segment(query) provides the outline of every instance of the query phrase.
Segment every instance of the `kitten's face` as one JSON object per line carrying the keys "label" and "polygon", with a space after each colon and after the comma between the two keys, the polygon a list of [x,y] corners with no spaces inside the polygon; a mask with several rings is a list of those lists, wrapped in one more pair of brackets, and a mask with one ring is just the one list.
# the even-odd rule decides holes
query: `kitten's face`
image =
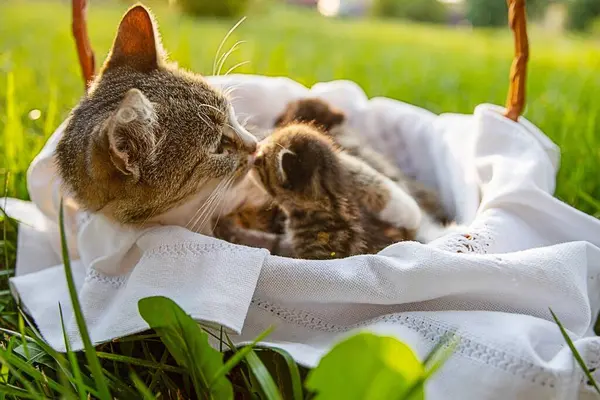
{"label": "kitten's face", "polygon": [[327,200],[329,196],[335,195],[340,169],[335,150],[331,141],[322,133],[308,125],[294,124],[277,130],[261,144],[254,165],[252,173],[268,193],[282,206],[289,205],[300,208],[310,208]]}
{"label": "kitten's face", "polygon": [[250,168],[257,143],[256,138],[238,124],[230,104],[224,96],[210,87],[202,77],[178,69],[165,61],[151,17],[142,6],[136,6],[127,13],[121,23],[114,45],[102,71],[90,89],[89,93],[73,111],[68,125],[57,149],[59,171],[66,185],[80,205],[89,210],[102,213],[119,222],[135,224],[142,223],[187,201],[192,197],[207,196],[217,187],[221,190],[242,178]]}

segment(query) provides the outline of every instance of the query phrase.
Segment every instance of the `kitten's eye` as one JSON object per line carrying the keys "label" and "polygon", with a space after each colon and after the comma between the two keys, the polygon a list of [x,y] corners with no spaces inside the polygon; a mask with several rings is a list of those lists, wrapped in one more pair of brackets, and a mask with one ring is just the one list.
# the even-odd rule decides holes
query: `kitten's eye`
{"label": "kitten's eye", "polygon": [[228,137],[224,135],[222,135],[221,140],[218,147],[217,146],[216,153],[219,154],[227,154],[228,152],[228,148],[233,146],[233,141]]}

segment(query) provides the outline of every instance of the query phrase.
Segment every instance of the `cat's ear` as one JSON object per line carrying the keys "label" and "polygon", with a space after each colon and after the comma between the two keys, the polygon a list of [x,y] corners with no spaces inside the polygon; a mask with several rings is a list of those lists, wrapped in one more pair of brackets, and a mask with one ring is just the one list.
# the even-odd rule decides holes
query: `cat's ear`
{"label": "cat's ear", "polygon": [[157,68],[161,62],[164,54],[153,18],[147,9],[141,5],[136,5],[127,11],[120,23],[115,40],[106,64],[107,69],[112,67],[121,66],[128,66],[141,71],[149,71]]}
{"label": "cat's ear", "polygon": [[118,108],[113,115],[107,129],[108,145],[109,156],[116,169],[125,175],[130,175],[136,182],[140,176],[140,166],[142,162],[153,154],[156,144],[153,130],[157,117],[152,103],[137,89],[130,89]]}
{"label": "cat's ear", "polygon": [[307,185],[310,181],[311,175],[311,170],[312,166],[306,165],[302,161],[297,155],[288,149],[283,149],[279,154],[279,170],[284,187],[290,189],[301,189]]}

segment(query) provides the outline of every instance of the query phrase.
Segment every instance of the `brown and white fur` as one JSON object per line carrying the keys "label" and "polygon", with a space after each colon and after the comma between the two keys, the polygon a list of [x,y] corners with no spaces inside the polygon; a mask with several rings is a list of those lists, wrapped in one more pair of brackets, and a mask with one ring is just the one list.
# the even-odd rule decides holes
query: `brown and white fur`
{"label": "brown and white fur", "polygon": [[241,180],[252,165],[257,140],[237,122],[232,107],[224,95],[210,87],[201,76],[180,69],[166,60],[153,19],[144,6],[136,5],[123,16],[110,53],[88,92],[71,114],[63,136],[56,150],[57,166],[66,190],[84,210],[104,215],[117,223],[135,225],[154,223],[179,225],[205,233],[211,234],[210,220],[222,201],[227,189]]}
{"label": "brown and white fur", "polygon": [[373,168],[399,185],[405,190],[412,195],[422,210],[422,221],[417,234],[417,240],[424,242],[428,242],[446,234],[450,218],[446,212],[439,196],[435,191],[420,182],[408,177],[388,159],[376,151],[360,134],[347,126],[345,113],[320,98],[303,98],[288,103],[283,112],[276,118],[275,127],[282,127],[296,123],[306,123],[316,126],[326,133],[347,153],[364,161]]}
{"label": "brown and white fur", "polygon": [[[337,149],[331,139],[311,126],[304,124],[294,124],[275,131],[261,146],[251,173],[286,216],[284,244],[274,251],[278,254],[310,259],[340,258],[359,254],[374,253],[395,242],[414,239],[414,234],[420,223],[420,209],[414,200],[390,180],[360,160]],[[242,244],[257,245],[266,236],[256,231],[245,231],[228,221],[218,225],[216,233]]]}

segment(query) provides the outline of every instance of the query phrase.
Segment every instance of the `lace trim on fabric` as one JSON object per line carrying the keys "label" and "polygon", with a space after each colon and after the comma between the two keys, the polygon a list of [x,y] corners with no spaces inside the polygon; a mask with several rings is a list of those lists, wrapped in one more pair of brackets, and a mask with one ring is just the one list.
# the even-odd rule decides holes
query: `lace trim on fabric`
{"label": "lace trim on fabric", "polygon": [[118,288],[124,285],[127,280],[128,276],[112,276],[106,275],[98,271],[91,267],[87,272],[87,274],[85,278],[85,282],[96,282],[101,284],[108,285]]}
{"label": "lace trim on fabric", "polygon": [[[190,254],[197,255],[222,251],[235,252],[242,252],[246,253],[249,251],[255,251],[254,249],[248,249],[250,248],[234,245],[226,242],[212,243],[206,243],[202,244],[193,242],[182,242],[182,243],[163,245],[157,247],[150,250],[146,251],[144,256],[154,256],[158,255],[162,257],[166,256],[171,257],[183,257]],[[264,251],[261,249],[255,249],[258,251]]]}
{"label": "lace trim on fabric", "polygon": [[456,253],[487,254],[493,239],[490,231],[486,229],[480,229],[472,232],[462,234],[458,233],[452,233],[440,239],[437,243],[433,243],[432,245],[437,248],[443,250]]}
{"label": "lace trim on fabric", "polygon": [[[290,310],[275,305],[267,301],[256,298],[250,303],[262,310],[272,314],[289,323],[293,323],[311,330],[339,333],[381,322],[388,323],[400,324],[416,332],[421,336],[435,344],[441,341],[445,335],[452,332],[453,328],[429,319],[400,313],[396,314],[389,314],[359,323],[345,326],[328,323],[308,312],[300,310]],[[454,352],[464,357],[479,361],[543,386],[554,388],[563,377],[553,372],[549,371],[526,360],[481,343],[474,337],[470,337],[463,332],[458,333],[460,340]],[[589,364],[594,367],[600,363],[600,350]],[[564,380],[571,379],[571,374],[564,375]]]}

